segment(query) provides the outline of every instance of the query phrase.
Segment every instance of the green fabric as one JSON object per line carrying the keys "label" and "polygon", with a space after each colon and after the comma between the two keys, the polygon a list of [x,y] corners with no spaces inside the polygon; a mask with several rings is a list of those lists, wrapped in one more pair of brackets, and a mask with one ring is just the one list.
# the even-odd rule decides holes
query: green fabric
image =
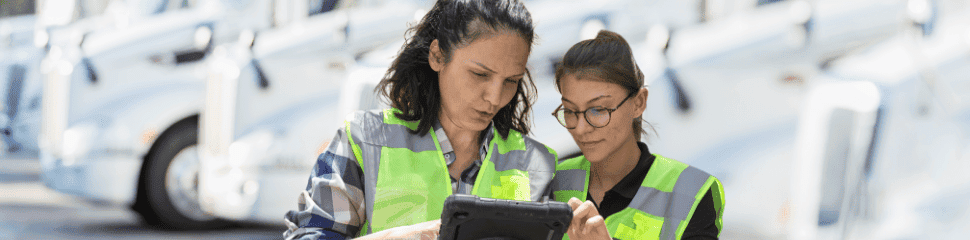
{"label": "green fabric", "polygon": [[632,208],[627,208],[608,217],[605,221],[608,230],[613,238],[624,240],[643,239],[658,239],[663,225],[664,217],[654,216]]}
{"label": "green fabric", "polygon": [[[375,192],[372,218],[365,222],[360,235],[365,235],[368,231],[368,221],[372,233],[395,227],[415,224],[440,219],[444,201],[452,192],[450,177],[446,162],[433,128],[430,132],[436,147],[435,151],[414,152],[405,148],[393,148],[382,146],[380,152],[379,163],[381,171],[375,184]],[[530,201],[531,189],[528,171],[516,169],[496,172],[492,160],[494,151],[490,148],[474,185],[473,194],[483,197],[519,200]],[[523,137],[517,131],[511,130],[508,139],[502,139],[495,133],[491,143],[503,154],[513,150],[526,150]],[[401,112],[395,108],[383,111],[383,123],[401,125],[413,130],[417,129],[418,121],[403,121],[393,114]],[[362,170],[364,170],[364,158],[359,146],[352,140],[350,122],[346,122],[348,138]],[[411,134],[409,133],[388,133],[392,134]]]}
{"label": "green fabric", "polygon": [[[559,162],[556,167],[556,171],[579,169],[583,170],[588,173],[590,168],[590,162],[587,161],[584,156],[578,156],[578,157],[567,159]],[[587,173],[584,185],[584,191],[566,190],[560,190],[554,191],[555,199],[557,201],[564,202],[568,202],[569,198],[575,197],[585,202],[589,184],[589,178]]]}
{"label": "green fabric", "polygon": [[[715,177],[712,176],[713,180],[713,184],[711,185],[712,197],[714,201],[715,211],[716,209],[717,218],[715,223],[718,229],[722,229],[723,222],[722,218],[724,205],[726,204],[724,196],[724,192],[722,183]],[[718,235],[719,237],[720,232],[719,230]]]}
{"label": "green fabric", "polygon": [[705,183],[699,192],[695,194],[694,198],[694,202],[692,205],[691,209],[688,214],[686,219],[685,219],[678,224],[676,239],[681,239],[683,234],[685,231],[688,224],[692,218],[700,202],[706,194],[707,190],[711,188],[710,187],[713,182],[714,176],[709,176]]}
{"label": "green fabric", "polygon": [[[440,219],[443,204],[447,196],[452,194],[447,168],[442,161],[431,160],[442,154],[440,151],[428,151],[416,153],[406,149],[382,147],[381,154],[380,169],[386,169],[390,171],[380,171],[376,185],[373,218],[370,224],[374,232],[380,231],[395,227],[415,224]],[[438,169],[438,171],[429,171],[429,169]]]}
{"label": "green fabric", "polygon": [[493,132],[493,136],[492,143],[497,144],[499,154],[505,154],[513,150],[526,150],[524,140],[519,132],[511,129],[510,128],[508,137],[505,139],[501,138],[497,131]]}
{"label": "green fabric", "polygon": [[397,118],[396,113],[401,113],[401,111],[395,108],[391,108],[383,110],[384,123],[391,125],[401,125],[405,126],[413,131],[415,131],[419,125],[419,121],[407,121]]}
{"label": "green fabric", "polygon": [[492,179],[492,183],[490,187],[492,198],[525,201],[530,201],[531,188],[529,182],[528,172],[516,169],[511,169],[500,172],[495,172],[495,176]]}
{"label": "green fabric", "polygon": [[[612,237],[617,239],[628,240],[658,239],[665,219],[661,216],[655,216],[631,207],[627,208],[608,217],[605,222]],[[672,192],[680,174],[690,165],[655,154],[655,160],[647,174],[641,186],[653,188],[666,192]],[[676,239],[680,239],[689,221],[701,200],[710,188],[713,192],[715,206],[718,216],[716,223],[721,230],[722,222],[721,215],[724,203],[723,190],[721,183],[715,177],[710,176],[700,191],[696,193],[694,202],[687,219],[680,221],[676,230]],[[556,171],[579,169],[589,172],[590,162],[583,156],[560,161],[556,166]],[[584,191],[558,190],[554,192],[557,201],[566,202],[572,197],[585,201],[589,185],[589,174],[587,174]],[[564,235],[564,239],[569,240],[568,235]]]}
{"label": "green fabric", "polygon": [[[479,196],[488,196],[491,198],[515,200],[526,201],[530,200],[531,193],[531,189],[528,172],[517,169],[511,169],[499,172],[496,171],[495,164],[490,160],[493,159],[494,151],[488,151],[483,161],[478,173],[477,178],[472,190],[472,194]],[[493,149],[497,146],[500,155],[512,150],[525,150],[524,140],[518,132],[514,130],[510,130],[508,138],[504,140],[496,133],[493,134],[489,150]],[[487,186],[481,183],[489,183]],[[507,151],[502,152],[503,148]]]}
{"label": "green fabric", "polygon": [[672,192],[679,176],[689,165],[662,156],[654,153],[655,159],[642,184],[645,187],[650,187],[665,192]]}
{"label": "green fabric", "polygon": [[346,125],[345,131],[351,144],[353,152],[356,158],[356,160],[363,171],[363,159],[360,148],[354,141],[352,135],[351,131],[350,122],[349,121],[345,121],[345,125]]}
{"label": "green fabric", "polygon": [[[558,162],[556,168],[557,171],[566,170],[581,169],[588,173],[589,172],[590,166],[590,162],[587,161],[583,155],[568,159]],[[584,185],[584,191],[566,190],[560,190],[554,191],[555,199],[557,201],[564,202],[568,202],[570,198],[574,197],[582,201],[586,201],[586,199],[589,183],[589,178],[587,173]],[[563,234],[563,240],[570,240],[568,234]]]}
{"label": "green fabric", "polygon": [[556,158],[558,161],[558,155],[556,151],[547,145],[545,146],[547,150],[547,151],[553,155],[555,160]]}

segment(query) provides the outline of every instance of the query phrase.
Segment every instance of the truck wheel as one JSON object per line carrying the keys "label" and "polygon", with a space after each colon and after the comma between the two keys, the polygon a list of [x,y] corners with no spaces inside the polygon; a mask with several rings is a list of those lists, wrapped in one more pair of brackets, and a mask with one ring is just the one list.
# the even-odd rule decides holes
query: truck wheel
{"label": "truck wheel", "polygon": [[210,215],[201,210],[198,200],[198,183],[199,159],[197,147],[198,125],[197,121],[184,121],[178,123],[166,132],[158,139],[146,158],[139,183],[139,195],[134,208],[144,219],[148,224],[173,229],[206,229],[225,226],[227,222]]}

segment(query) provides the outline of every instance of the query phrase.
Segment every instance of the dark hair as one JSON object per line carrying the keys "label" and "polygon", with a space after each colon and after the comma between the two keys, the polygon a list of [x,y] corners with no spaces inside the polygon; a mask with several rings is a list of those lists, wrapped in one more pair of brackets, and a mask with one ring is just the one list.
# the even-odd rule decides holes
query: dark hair
{"label": "dark hair", "polygon": [[[581,41],[572,46],[563,57],[561,63],[556,68],[555,73],[556,85],[561,93],[560,81],[564,76],[578,73],[577,77],[589,80],[596,80],[616,84],[628,90],[629,95],[637,93],[644,85],[644,76],[634,59],[631,47],[623,37],[616,33],[606,30],[601,30],[595,38]],[[639,116],[633,123],[634,136],[639,140],[642,134],[648,134],[643,128],[644,120]]]}
{"label": "dark hair", "polygon": [[[504,30],[519,34],[531,48],[535,36],[531,15],[520,0],[438,0],[432,9],[423,17],[419,23],[408,30],[407,35],[411,35],[375,90],[390,101],[392,107],[402,110],[396,116],[403,120],[410,121],[421,120],[417,128],[411,132],[424,136],[438,119],[441,99],[437,73],[430,66],[428,60],[430,45],[433,40],[438,40],[438,45],[443,55],[445,64],[449,62],[453,50],[471,43],[489,33]],[[535,86],[527,69],[525,78],[519,82],[516,93],[511,102],[499,110],[493,118],[494,125],[503,138],[507,138],[510,128],[525,134],[529,132],[529,112],[536,93]]]}

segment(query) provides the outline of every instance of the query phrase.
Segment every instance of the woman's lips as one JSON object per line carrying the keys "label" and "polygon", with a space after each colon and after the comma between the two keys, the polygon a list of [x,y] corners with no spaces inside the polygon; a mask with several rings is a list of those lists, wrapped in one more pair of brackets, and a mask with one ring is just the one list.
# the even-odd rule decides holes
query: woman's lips
{"label": "woman's lips", "polygon": [[489,120],[495,115],[494,113],[490,113],[485,111],[480,111],[476,110],[476,112],[480,118],[484,119]]}
{"label": "woman's lips", "polygon": [[596,144],[598,144],[604,142],[604,140],[597,140],[595,141],[581,141],[578,143],[582,146],[592,146]]}

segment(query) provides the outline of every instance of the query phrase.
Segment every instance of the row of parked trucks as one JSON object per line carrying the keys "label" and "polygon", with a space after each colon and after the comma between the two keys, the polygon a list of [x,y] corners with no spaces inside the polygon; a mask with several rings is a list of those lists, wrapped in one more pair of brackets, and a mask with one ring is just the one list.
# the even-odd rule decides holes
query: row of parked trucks
{"label": "row of parked trucks", "polygon": [[[695,165],[718,176],[725,185],[728,204],[722,238],[848,238],[919,236],[926,227],[949,226],[946,221],[924,221],[924,225],[891,228],[916,216],[932,220],[934,215],[919,215],[920,204],[938,206],[943,187],[920,198],[899,198],[925,186],[959,186],[970,181],[952,167],[970,165],[970,28],[967,3],[943,0],[823,0],[567,1],[526,0],[537,25],[538,42],[528,60],[538,91],[532,135],[565,157],[581,154],[570,136],[548,113],[559,105],[552,69],[571,45],[606,28],[620,33],[631,43],[651,93],[644,117],[656,130],[644,138],[654,152]],[[237,220],[281,225],[283,213],[296,207],[297,194],[304,189],[311,168],[349,112],[388,107],[373,90],[403,43],[405,31],[435,3],[429,0],[38,0],[36,15],[1,19],[0,38],[9,39],[0,61],[4,142],[9,152],[36,149],[47,187],[97,202],[130,206],[149,223],[180,229],[209,228]]]}

